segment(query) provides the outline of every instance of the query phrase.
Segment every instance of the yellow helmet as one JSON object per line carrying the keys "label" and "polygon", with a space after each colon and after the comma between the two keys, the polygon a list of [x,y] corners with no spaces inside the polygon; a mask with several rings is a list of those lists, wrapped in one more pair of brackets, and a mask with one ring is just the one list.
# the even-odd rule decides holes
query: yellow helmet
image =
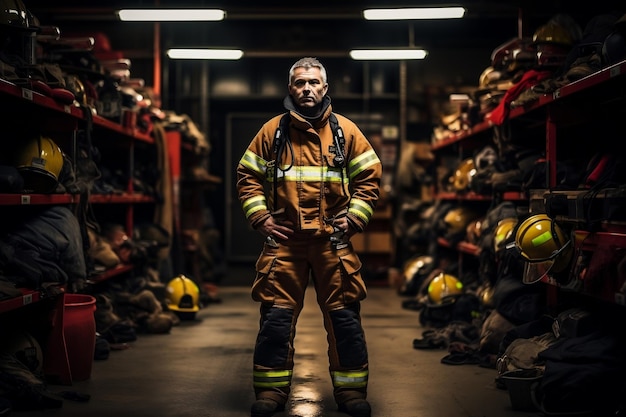
{"label": "yellow helmet", "polygon": [[54,191],[57,185],[64,161],[62,152],[58,145],[50,138],[42,135],[38,135],[19,145],[13,159],[13,164],[20,173],[24,180],[24,190],[28,192],[48,193]]}
{"label": "yellow helmet", "polygon": [[572,256],[571,240],[567,237],[559,226],[547,214],[538,214],[529,217],[521,223],[516,232],[515,245],[526,262],[523,280],[524,283],[533,283],[539,281],[551,272],[561,272],[568,266]]}
{"label": "yellow helmet", "polygon": [[493,242],[494,252],[498,252],[502,249],[504,249],[504,242],[508,240],[512,235],[514,229],[518,222],[518,218],[513,217],[503,219],[498,222],[494,231],[493,238]]}
{"label": "yellow helmet", "polygon": [[472,221],[477,219],[479,216],[475,211],[467,207],[461,206],[452,208],[447,212],[443,219],[444,224],[448,235],[454,235],[460,233],[467,234],[467,227]]}
{"label": "yellow helmet", "polygon": [[481,216],[477,218],[472,220],[468,224],[466,228],[466,241],[473,244],[478,244],[480,241],[482,233],[483,224],[485,220],[485,216]]}
{"label": "yellow helmet", "polygon": [[478,294],[479,301],[483,307],[490,308],[495,308],[494,301],[494,287],[489,284],[483,286],[479,289]]}
{"label": "yellow helmet", "polygon": [[455,172],[452,178],[452,182],[454,187],[457,191],[463,191],[468,189],[472,178],[476,173],[476,169],[475,164],[473,158],[467,158],[460,163]]}
{"label": "yellow helmet", "polygon": [[440,304],[444,298],[448,296],[461,294],[463,291],[463,284],[454,276],[442,272],[434,277],[428,286],[428,296],[430,301],[436,304]]}
{"label": "yellow helmet", "polygon": [[171,280],[166,287],[166,297],[167,307],[172,311],[179,313],[189,313],[194,314],[200,309],[199,304],[199,300],[200,290],[196,283],[184,275],[180,274]]}
{"label": "yellow helmet", "polygon": [[550,21],[536,30],[533,36],[533,43],[536,50],[536,67],[559,67],[564,63],[571,48],[574,42],[570,33],[565,27],[554,21]]}
{"label": "yellow helmet", "polygon": [[571,46],[574,42],[571,35],[567,30],[567,29],[560,24],[554,21],[550,21],[536,29],[533,35],[532,40],[534,44],[549,43]]}

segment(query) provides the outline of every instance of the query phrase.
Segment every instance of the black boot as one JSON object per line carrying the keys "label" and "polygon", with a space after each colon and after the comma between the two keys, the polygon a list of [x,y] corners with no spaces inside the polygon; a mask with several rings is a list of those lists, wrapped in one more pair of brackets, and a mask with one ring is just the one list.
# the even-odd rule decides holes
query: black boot
{"label": "black boot", "polygon": [[345,402],[346,403],[339,404],[338,411],[345,413],[352,417],[371,417],[371,409],[370,405],[367,400],[363,399],[353,399]]}
{"label": "black boot", "polygon": [[271,399],[258,399],[252,404],[251,409],[251,417],[270,417],[277,412],[284,410],[284,405],[277,402]]}

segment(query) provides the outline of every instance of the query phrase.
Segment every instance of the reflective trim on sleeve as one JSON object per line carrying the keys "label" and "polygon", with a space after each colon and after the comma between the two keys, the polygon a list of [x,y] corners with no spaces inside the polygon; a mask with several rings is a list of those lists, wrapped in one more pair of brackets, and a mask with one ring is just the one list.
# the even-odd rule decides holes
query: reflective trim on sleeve
{"label": "reflective trim on sleeve", "polygon": [[368,382],[368,370],[363,371],[333,371],[332,373],[333,387],[363,388],[367,386]]}
{"label": "reflective trim on sleeve", "polygon": [[253,386],[256,388],[262,388],[285,387],[290,385],[292,377],[292,370],[273,370],[271,371],[253,371]]}
{"label": "reflective trim on sleeve", "polygon": [[266,171],[267,163],[264,159],[260,157],[250,150],[246,150],[246,151],[240,160],[239,163],[254,172],[260,176],[264,176]]}
{"label": "reflective trim on sleeve", "polygon": [[251,215],[260,210],[267,210],[267,206],[266,197],[262,195],[258,196],[252,197],[245,201],[242,205],[246,218],[249,218]]}
{"label": "reflective trim on sleeve", "polygon": [[350,161],[348,165],[348,169],[350,180],[367,168],[373,165],[381,163],[374,150],[370,150],[359,155]]}
{"label": "reflective trim on sleeve", "polygon": [[350,200],[350,204],[348,212],[360,218],[366,222],[367,224],[373,215],[373,210],[371,206],[367,202],[354,198]]}

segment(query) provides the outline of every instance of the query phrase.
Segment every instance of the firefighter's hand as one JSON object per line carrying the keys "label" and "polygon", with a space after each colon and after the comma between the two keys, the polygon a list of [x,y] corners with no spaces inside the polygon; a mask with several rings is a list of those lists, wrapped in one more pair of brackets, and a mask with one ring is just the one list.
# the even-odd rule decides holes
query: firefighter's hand
{"label": "firefighter's hand", "polygon": [[354,227],[352,227],[346,216],[345,216],[335,219],[332,224],[334,228],[338,229],[343,232],[345,236],[349,238],[358,232],[357,231]]}
{"label": "firefighter's hand", "polygon": [[265,221],[258,229],[261,234],[265,237],[271,236],[276,239],[286,240],[294,233],[293,229],[287,225],[277,222],[273,216],[269,216]]}

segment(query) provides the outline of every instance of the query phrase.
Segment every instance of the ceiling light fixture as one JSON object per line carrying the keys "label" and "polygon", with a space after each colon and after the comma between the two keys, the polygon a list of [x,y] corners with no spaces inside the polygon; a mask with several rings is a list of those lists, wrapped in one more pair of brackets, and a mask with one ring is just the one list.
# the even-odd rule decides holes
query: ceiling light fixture
{"label": "ceiling light fixture", "polygon": [[225,11],[218,9],[123,9],[116,12],[119,19],[123,21],[148,21],[152,22],[163,21],[219,21],[224,19],[226,14]]}
{"label": "ceiling light fixture", "polygon": [[453,6],[449,7],[431,7],[409,8],[397,8],[375,9],[367,9],[363,11],[363,15],[366,20],[404,20],[427,19],[446,19],[461,18],[465,15],[466,9],[460,6]]}
{"label": "ceiling light fixture", "polygon": [[412,49],[373,49],[351,50],[350,53],[350,57],[355,60],[414,60],[427,58],[426,57],[428,53],[425,49],[414,48]]}
{"label": "ceiling light fixture", "polygon": [[243,57],[243,51],[235,49],[214,49],[198,48],[194,49],[190,48],[174,48],[167,50],[166,54],[171,59],[189,59],[212,60],[237,60]]}

